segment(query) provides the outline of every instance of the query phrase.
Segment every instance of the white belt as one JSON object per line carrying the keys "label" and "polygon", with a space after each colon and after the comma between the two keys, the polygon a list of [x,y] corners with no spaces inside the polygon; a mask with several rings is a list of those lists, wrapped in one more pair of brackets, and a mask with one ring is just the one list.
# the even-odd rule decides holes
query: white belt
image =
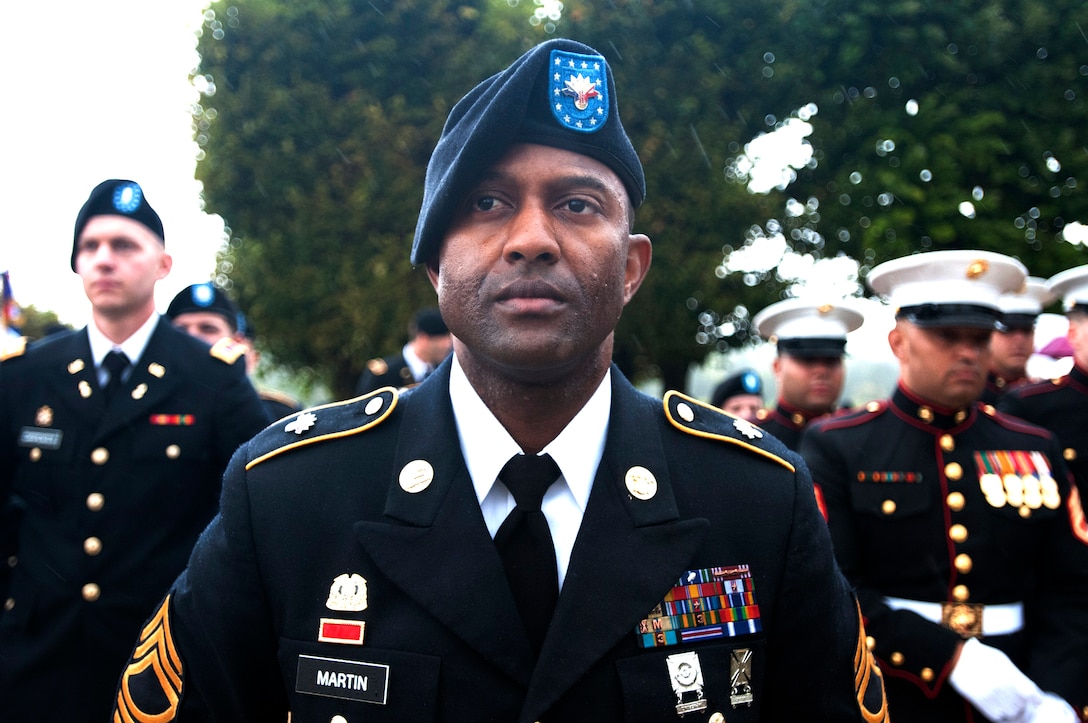
{"label": "white belt", "polygon": [[884,601],[890,608],[898,610],[909,610],[932,622],[945,626],[965,636],[994,636],[1015,633],[1023,628],[1023,602],[992,605],[979,605],[964,603],[918,601],[885,596]]}

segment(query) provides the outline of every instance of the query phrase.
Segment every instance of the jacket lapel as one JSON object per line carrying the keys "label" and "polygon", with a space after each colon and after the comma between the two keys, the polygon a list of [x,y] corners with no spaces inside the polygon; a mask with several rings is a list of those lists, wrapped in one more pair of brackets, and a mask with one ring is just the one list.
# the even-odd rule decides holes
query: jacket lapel
{"label": "jacket lapel", "polygon": [[[132,419],[150,414],[155,405],[172,395],[181,380],[180,370],[174,365],[175,355],[170,353],[167,337],[171,333],[177,333],[161,317],[140,358],[134,362],[130,377],[105,410],[94,441],[98,442],[129,423]],[[103,395],[95,384],[95,395],[99,400],[96,407],[102,413]]]}
{"label": "jacket lapel", "polygon": [[[536,720],[624,636],[635,636],[636,627],[683,574],[707,534],[709,523],[704,519],[680,519],[660,437],[659,403],[641,397],[613,366],[613,400],[606,449],[594,483],[556,611],[528,692],[521,720]],[[657,482],[657,492],[648,500],[636,499],[627,488],[628,471],[637,466],[650,470]]]}
{"label": "jacket lapel", "polygon": [[[528,685],[534,661],[499,558],[487,529],[461,453],[448,392],[450,363],[445,363],[421,385],[402,397],[403,415],[385,512],[387,522],[358,522],[355,528],[356,536],[383,574],[480,654],[522,685]],[[430,465],[431,482],[423,489],[410,494],[400,485],[401,470],[422,468],[421,461]]]}

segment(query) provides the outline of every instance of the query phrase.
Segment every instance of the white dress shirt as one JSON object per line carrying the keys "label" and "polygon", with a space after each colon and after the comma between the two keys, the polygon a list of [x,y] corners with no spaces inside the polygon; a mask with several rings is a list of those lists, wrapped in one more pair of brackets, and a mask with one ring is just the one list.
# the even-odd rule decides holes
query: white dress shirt
{"label": "white dress shirt", "polygon": [[[610,371],[591,398],[559,435],[541,451],[552,456],[563,475],[546,491],[541,508],[548,522],[556,553],[559,585],[561,589],[592,486],[604,449],[609,421],[611,398]],[[493,539],[504,520],[516,505],[512,495],[497,477],[508,460],[523,451],[476,393],[454,355],[450,383],[450,394],[461,448],[488,529]]]}
{"label": "white dress shirt", "polygon": [[[116,344],[107,338],[96,326],[92,319],[87,328],[92,357],[98,380],[101,387],[105,387],[109,378],[109,372],[102,363],[107,354],[111,351],[115,350],[123,352],[133,366],[139,361],[158,323],[160,316],[157,312],[153,312],[147,321],[128,338],[120,344]],[[133,367],[131,365],[124,376],[130,376]]]}

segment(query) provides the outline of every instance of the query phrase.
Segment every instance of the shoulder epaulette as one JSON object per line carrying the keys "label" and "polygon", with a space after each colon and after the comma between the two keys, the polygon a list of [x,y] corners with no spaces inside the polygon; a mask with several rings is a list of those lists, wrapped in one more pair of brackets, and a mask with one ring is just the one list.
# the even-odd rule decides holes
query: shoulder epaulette
{"label": "shoulder epaulette", "polygon": [[5,340],[0,346],[0,361],[16,357],[23,355],[27,347],[27,339],[24,335],[16,339]]}
{"label": "shoulder epaulette", "polygon": [[375,376],[380,376],[386,374],[389,368],[387,362],[383,359],[379,358],[375,358],[368,361],[366,365],[367,369]]}
{"label": "shoulder epaulette", "polygon": [[249,349],[246,345],[228,337],[223,337],[216,342],[211,348],[210,352],[211,356],[228,364],[233,364]]}
{"label": "shoulder epaulette", "polygon": [[761,428],[746,420],[729,414],[717,408],[676,391],[668,391],[663,397],[664,409],[668,421],[676,428],[691,435],[721,441],[741,447],[775,462],[793,472],[796,471],[794,465],[774,452],[762,446],[762,442],[768,435]]}
{"label": "shoulder epaulette", "polygon": [[399,398],[397,390],[391,387],[384,387],[366,395],[347,400],[309,408],[287,416],[269,426],[250,442],[250,452],[253,458],[245,465],[248,470],[265,461],[294,449],[330,440],[359,434],[378,425],[388,417],[396,406]]}

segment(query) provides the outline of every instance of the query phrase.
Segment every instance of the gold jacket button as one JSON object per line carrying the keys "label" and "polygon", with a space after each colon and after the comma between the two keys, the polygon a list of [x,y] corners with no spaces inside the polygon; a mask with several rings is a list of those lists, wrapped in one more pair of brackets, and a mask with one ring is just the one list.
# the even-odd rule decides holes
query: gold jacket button
{"label": "gold jacket button", "polygon": [[967,554],[960,554],[955,557],[954,564],[958,572],[965,574],[969,573],[973,567],[973,559]]}
{"label": "gold jacket button", "polygon": [[923,667],[920,672],[920,676],[924,681],[929,682],[933,680],[935,676],[933,669],[927,667]]}
{"label": "gold jacket button", "polygon": [[961,465],[955,462],[951,462],[945,466],[945,474],[948,479],[953,481],[957,481],[961,479],[963,475],[963,470]]}
{"label": "gold jacket button", "polygon": [[96,556],[102,551],[102,541],[98,538],[93,536],[85,539],[83,545],[84,552],[89,556]]}
{"label": "gold jacket button", "polygon": [[949,529],[948,535],[951,540],[957,543],[963,543],[968,537],[968,532],[966,527],[961,524],[954,524]]}
{"label": "gold jacket button", "polygon": [[85,601],[93,602],[99,599],[101,591],[98,585],[93,583],[87,583],[82,588],[82,596]]}
{"label": "gold jacket button", "polygon": [[945,434],[940,437],[939,443],[942,450],[946,452],[952,452],[955,448],[955,442],[953,437],[949,434]]}
{"label": "gold jacket button", "polygon": [[965,505],[965,498],[963,494],[959,492],[950,492],[946,498],[946,502],[951,511],[961,511]]}
{"label": "gold jacket button", "polygon": [[952,591],[952,596],[955,601],[960,602],[964,602],[968,600],[970,596],[969,588],[965,585],[960,584],[954,587]]}
{"label": "gold jacket button", "polygon": [[86,499],[86,505],[88,510],[98,512],[104,507],[104,496],[100,493],[95,492],[88,495]]}
{"label": "gold jacket button", "polygon": [[902,666],[904,659],[904,655],[900,652],[893,652],[890,657],[890,662],[895,666]]}
{"label": "gold jacket button", "polygon": [[166,448],[165,453],[168,459],[178,459],[181,453],[180,446],[175,444],[171,444]]}
{"label": "gold jacket button", "polygon": [[896,511],[897,505],[893,500],[887,499],[882,504],[882,510],[883,514],[888,515],[892,515]]}
{"label": "gold jacket button", "polygon": [[105,447],[100,447],[93,450],[90,457],[93,464],[100,466],[105,464],[109,458],[109,452]]}
{"label": "gold jacket button", "polygon": [[36,462],[40,460],[42,456],[42,452],[40,448],[34,446],[29,452],[29,460],[32,462]]}
{"label": "gold jacket button", "polygon": [[11,611],[15,606],[15,602],[14,598],[7,598],[4,603],[3,607],[5,611]]}

